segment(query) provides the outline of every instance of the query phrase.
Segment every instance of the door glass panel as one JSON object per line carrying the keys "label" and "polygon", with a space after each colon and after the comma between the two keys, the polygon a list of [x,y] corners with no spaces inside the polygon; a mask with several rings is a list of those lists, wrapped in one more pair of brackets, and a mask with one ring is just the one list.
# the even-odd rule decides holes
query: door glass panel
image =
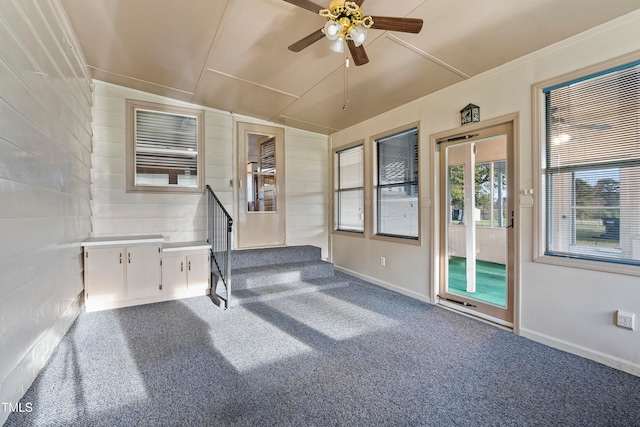
{"label": "door glass panel", "polygon": [[276,181],[277,177],[276,164],[276,136],[251,133],[247,133],[247,140],[246,153],[247,177],[246,184],[247,208],[247,212],[274,212],[277,210],[276,195]]}
{"label": "door glass panel", "polygon": [[475,164],[475,208],[474,213],[476,226],[491,226],[491,180],[492,176],[491,173],[492,165],[489,161],[484,163]]}
{"label": "door glass panel", "polygon": [[493,138],[473,143],[453,145],[446,148],[447,170],[447,212],[450,219],[446,222],[447,244],[447,265],[445,291],[455,297],[459,296],[466,300],[476,301],[501,307],[507,307],[507,291],[506,268],[507,261],[506,166],[506,138]]}
{"label": "door glass panel", "polygon": [[507,217],[506,212],[507,178],[506,161],[497,161],[493,163],[493,208],[492,223],[494,227],[504,227],[506,222]]}

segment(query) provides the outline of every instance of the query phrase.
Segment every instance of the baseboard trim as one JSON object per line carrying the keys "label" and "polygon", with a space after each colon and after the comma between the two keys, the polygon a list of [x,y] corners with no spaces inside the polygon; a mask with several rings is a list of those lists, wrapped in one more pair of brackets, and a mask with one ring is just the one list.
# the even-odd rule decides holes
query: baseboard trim
{"label": "baseboard trim", "polygon": [[334,264],[334,268],[339,271],[356,277],[366,281],[377,285],[389,290],[414,298],[424,302],[431,303],[431,299],[427,296],[402,288],[387,282],[382,281],[366,275],[364,275],[346,268],[335,265]]}
{"label": "baseboard trim", "polygon": [[589,359],[613,368],[636,376],[640,376],[640,364],[636,364],[626,360],[622,359],[581,346],[521,327],[520,330],[520,335],[529,339],[572,354]]}

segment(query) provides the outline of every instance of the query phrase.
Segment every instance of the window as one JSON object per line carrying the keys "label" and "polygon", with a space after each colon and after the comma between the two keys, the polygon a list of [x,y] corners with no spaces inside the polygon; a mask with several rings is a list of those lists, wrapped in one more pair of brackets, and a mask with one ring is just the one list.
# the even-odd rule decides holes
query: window
{"label": "window", "polygon": [[545,191],[545,254],[591,260],[640,265],[640,64],[636,63],[544,89],[546,134],[543,161],[543,184]]}
{"label": "window", "polygon": [[363,145],[361,144],[355,146],[336,151],[335,156],[336,165],[335,170],[336,175],[334,179],[335,193],[335,229],[339,231],[343,231],[363,233],[364,229],[364,192],[363,167],[364,163],[363,154]]}
{"label": "window", "polygon": [[203,145],[204,115],[202,111],[136,101],[127,100],[127,191],[176,192],[202,192],[204,179],[203,158],[204,160]]}
{"label": "window", "polygon": [[376,165],[375,196],[377,235],[417,240],[419,236],[418,168],[418,127],[413,128],[379,138],[375,140],[376,152]]}

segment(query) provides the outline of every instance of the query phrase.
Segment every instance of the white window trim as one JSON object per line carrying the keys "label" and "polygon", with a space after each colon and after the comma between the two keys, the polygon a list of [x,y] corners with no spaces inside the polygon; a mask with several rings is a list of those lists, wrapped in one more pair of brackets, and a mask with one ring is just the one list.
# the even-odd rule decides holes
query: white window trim
{"label": "white window trim", "polygon": [[[176,106],[172,105],[160,104],[137,100],[127,99],[125,112],[126,118],[126,192],[133,192],[162,193],[204,193],[205,174],[204,131],[204,111],[202,110]],[[135,185],[135,123],[134,118],[136,109],[140,109],[182,115],[195,116],[197,120],[198,143],[197,166],[197,186],[193,187],[182,187],[174,185],[168,186],[155,186],[149,185],[139,186]]]}
{"label": "white window trim", "polygon": [[546,216],[545,189],[541,182],[545,172],[542,168],[542,162],[546,141],[545,119],[546,115],[543,89],[593,75],[640,60],[640,54],[633,53],[584,68],[556,77],[532,85],[532,132],[533,168],[535,175],[533,181],[534,226],[533,231],[533,261],[544,264],[636,276],[640,276],[640,267],[621,263],[549,255],[545,255],[546,239]]}

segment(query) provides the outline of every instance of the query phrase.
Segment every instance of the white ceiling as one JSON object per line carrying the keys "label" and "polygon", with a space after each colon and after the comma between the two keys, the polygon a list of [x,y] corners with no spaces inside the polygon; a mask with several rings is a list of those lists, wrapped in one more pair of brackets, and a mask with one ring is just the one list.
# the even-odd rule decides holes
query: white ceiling
{"label": "white ceiling", "polygon": [[[349,108],[343,110],[345,73],[343,56],[329,50],[327,40],[323,39],[298,53],[288,51],[288,46],[323,26],[327,19],[281,0],[61,0],[78,40],[93,78],[193,103],[321,133],[330,134],[605,22],[640,8],[640,0],[481,0],[365,0],[362,11],[367,15],[412,17],[424,19],[423,30],[418,35],[370,30],[365,46],[370,62],[360,67],[350,66],[348,73]],[[327,7],[329,0],[317,0],[318,7]]]}

